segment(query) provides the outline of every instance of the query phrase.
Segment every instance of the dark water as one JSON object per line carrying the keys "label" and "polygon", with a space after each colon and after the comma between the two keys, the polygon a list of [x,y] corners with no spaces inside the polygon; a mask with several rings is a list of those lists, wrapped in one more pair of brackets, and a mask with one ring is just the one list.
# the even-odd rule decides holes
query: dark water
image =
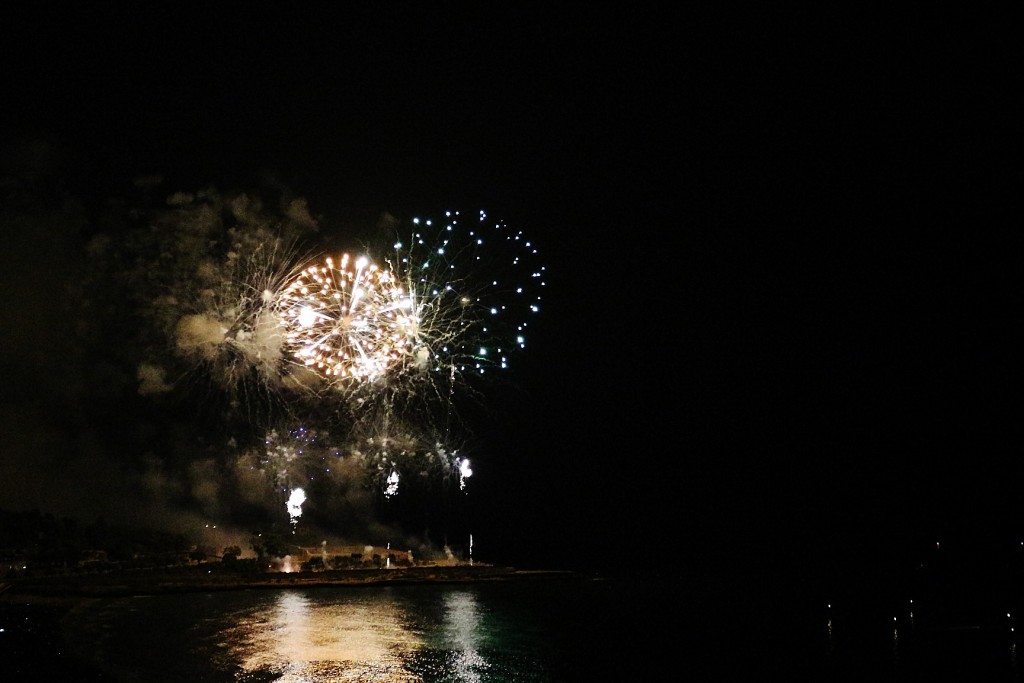
{"label": "dark water", "polygon": [[650,620],[651,587],[638,582],[545,579],[525,582],[375,587],[324,587],[301,589],[255,590],[94,600],[74,608],[60,620],[69,659],[67,675],[72,675],[70,661],[86,664],[92,680],[137,681],[569,681],[653,675],[660,668],[658,643],[669,639],[666,631],[651,637],[656,628]]}
{"label": "dark water", "polygon": [[311,681],[512,681],[535,682],[684,680],[699,681],[1020,681],[1015,605],[984,595],[936,601],[927,596],[916,601],[897,592],[852,590],[829,596],[796,582],[777,592],[752,591],[734,576],[719,584],[664,578],[645,580],[550,579],[508,583],[256,590],[95,600],[84,603],[61,616],[58,633],[36,633],[37,641],[59,653],[60,665],[42,659],[49,655],[13,647],[32,620],[31,611],[19,616],[17,606],[3,606],[0,646],[9,680],[50,672],[59,680],[130,682]]}

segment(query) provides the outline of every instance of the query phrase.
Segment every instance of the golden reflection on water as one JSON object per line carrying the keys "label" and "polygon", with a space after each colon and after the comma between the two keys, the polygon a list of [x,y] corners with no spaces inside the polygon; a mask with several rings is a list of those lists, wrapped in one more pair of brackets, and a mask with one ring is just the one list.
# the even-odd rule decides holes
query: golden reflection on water
{"label": "golden reflection on water", "polygon": [[[363,599],[357,596],[345,601],[316,601],[314,592],[282,591],[269,609],[241,614],[235,627],[222,634],[221,642],[229,660],[241,669],[240,677],[257,673],[272,674],[283,683],[318,681],[373,681],[422,682],[422,678],[408,668],[413,656],[427,645],[413,615],[404,609],[399,599]],[[447,654],[445,666],[451,679],[473,683],[481,680],[479,672],[488,668],[488,663],[479,653],[481,634],[480,611],[475,595],[467,591],[455,591],[445,596],[444,609],[438,612],[443,623],[423,625],[431,629],[439,627],[444,636]]]}
{"label": "golden reflection on water", "polygon": [[445,595],[445,629],[452,654],[448,663],[458,677],[457,680],[475,683],[480,682],[480,671],[488,668],[487,661],[478,653],[478,644],[482,634],[481,619],[478,606],[474,595],[464,591],[457,591]]}

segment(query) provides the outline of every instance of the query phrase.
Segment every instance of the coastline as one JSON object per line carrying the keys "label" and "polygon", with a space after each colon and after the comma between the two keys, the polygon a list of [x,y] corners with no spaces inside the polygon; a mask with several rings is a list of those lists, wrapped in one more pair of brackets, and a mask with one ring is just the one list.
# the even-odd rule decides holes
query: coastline
{"label": "coastline", "polygon": [[172,570],[127,571],[82,575],[62,575],[13,578],[0,583],[0,602],[25,603],[64,599],[114,597],[235,590],[331,586],[376,586],[401,584],[486,582],[552,579],[580,579],[588,578],[578,572],[567,570],[523,570],[512,567],[482,565],[428,566],[415,567],[365,568],[304,572],[237,573],[190,567],[188,571]]}

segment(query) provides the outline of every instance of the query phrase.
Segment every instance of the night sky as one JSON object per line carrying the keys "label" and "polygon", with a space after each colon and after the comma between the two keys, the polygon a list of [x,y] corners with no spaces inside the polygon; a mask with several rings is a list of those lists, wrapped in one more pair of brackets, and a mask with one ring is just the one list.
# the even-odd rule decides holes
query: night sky
{"label": "night sky", "polygon": [[[81,245],[99,231],[112,199],[132,196],[137,178],[160,176],[159,193],[192,192],[208,187],[303,196],[326,232],[378,217],[484,209],[533,238],[548,267],[545,303],[524,355],[486,395],[473,427],[479,439],[466,509],[480,556],[527,567],[678,558],[850,557],[911,547],[949,536],[1013,537],[1024,532],[1019,445],[1019,232],[1005,201],[1020,182],[1018,126],[1012,128],[1000,16],[867,16],[836,11],[675,9],[671,15],[585,5],[534,10],[385,3],[331,14],[273,10],[39,10],[5,17],[2,33],[3,288],[0,507],[72,512],[81,491],[104,491],[125,457],[81,436],[130,429],[131,412],[108,415],[106,427],[78,424],[63,397],[66,382],[100,366],[65,367],[61,274],[85,257]],[[108,499],[113,519],[137,504]]]}

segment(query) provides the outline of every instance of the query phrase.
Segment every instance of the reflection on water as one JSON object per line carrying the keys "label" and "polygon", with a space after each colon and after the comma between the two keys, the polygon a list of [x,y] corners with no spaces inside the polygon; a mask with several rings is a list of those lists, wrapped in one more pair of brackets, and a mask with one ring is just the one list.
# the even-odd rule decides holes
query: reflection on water
{"label": "reflection on water", "polygon": [[749,680],[751,672],[779,674],[781,680],[916,680],[1022,681],[1016,650],[1021,641],[1015,615],[1024,611],[1020,600],[950,601],[925,593],[921,598],[857,590],[820,600],[798,595],[792,601],[748,591],[737,597],[678,591],[678,581],[536,582],[497,584],[298,588],[88,601],[63,624],[76,652],[111,676],[107,682],[230,683],[360,681],[501,683],[565,683],[583,680],[658,680],[667,662],[697,680]]}
{"label": "reflection on water", "polygon": [[[490,665],[481,651],[481,613],[475,594],[467,590],[456,590],[441,595],[442,608],[430,613],[440,619],[438,623],[422,625],[423,615],[413,613],[393,591],[357,594],[325,601],[316,599],[307,591],[282,591],[269,609],[258,608],[236,615],[237,624],[218,634],[218,647],[233,665],[241,669],[241,678],[268,677],[282,681],[340,680],[421,681],[421,676],[409,668],[411,664],[442,666],[451,680],[477,682]],[[430,645],[444,647],[444,658],[416,656],[428,645],[423,635],[427,625],[433,634]]]}
{"label": "reflection on water", "polygon": [[[862,672],[865,681],[871,678],[898,681],[937,680],[975,681],[980,680],[1022,681],[1016,655],[1019,639],[1011,624],[1012,611],[1003,604],[979,602],[971,605],[949,604],[935,600],[918,602],[912,599],[893,599],[889,596],[858,596],[857,600],[828,603],[821,623],[826,636],[820,648],[808,647],[810,641],[800,635],[799,624],[794,622],[790,629],[794,636],[780,651],[801,652],[809,670],[815,672]],[[792,614],[797,621],[804,617],[800,610]]]}
{"label": "reflection on water", "polygon": [[449,636],[449,661],[459,680],[474,683],[481,680],[481,672],[487,669],[487,661],[478,651],[478,640],[482,632],[479,610],[474,595],[465,591],[456,591],[445,596],[446,615],[444,632]]}
{"label": "reflection on water", "polygon": [[414,634],[404,632],[398,606],[391,603],[313,603],[307,594],[290,591],[279,593],[273,607],[265,612],[257,611],[243,616],[236,627],[229,629],[222,634],[229,647],[229,656],[245,671],[277,672],[282,676],[280,680],[309,680],[310,675],[324,675],[323,666],[335,668],[338,663],[360,668],[370,662],[391,674],[404,672],[396,671],[405,653],[419,645]]}
{"label": "reflection on water", "polygon": [[586,582],[540,582],[500,584],[300,588],[124,598],[88,602],[63,624],[75,652],[110,676],[110,682],[181,683],[222,683],[387,681],[399,683],[502,683],[562,683],[579,680],[630,680],[655,662],[651,655],[662,650],[651,645],[661,631],[639,617],[654,605],[646,591],[638,593],[625,586]]}

